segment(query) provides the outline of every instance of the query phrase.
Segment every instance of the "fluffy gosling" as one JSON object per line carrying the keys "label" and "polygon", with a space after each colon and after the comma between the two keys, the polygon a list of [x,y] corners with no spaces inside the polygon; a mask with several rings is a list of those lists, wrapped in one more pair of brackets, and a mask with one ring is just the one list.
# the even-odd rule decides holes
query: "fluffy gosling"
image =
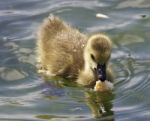
{"label": "fluffy gosling", "polygon": [[[106,80],[112,81],[113,77],[110,66],[108,65],[111,54],[112,43],[108,36],[105,35],[101,33],[95,34],[89,37],[85,34],[81,33],[76,29],[67,24],[57,17],[56,17],[52,15],[47,18],[44,21],[41,25],[38,32],[37,47],[37,60],[40,66],[39,67],[39,73],[41,73],[44,75],[52,77],[55,76],[59,76],[65,78],[76,80],[77,83],[86,86],[93,86],[95,85],[97,80],[105,81]],[[97,70],[105,70],[105,76]],[[105,65],[105,68],[101,68],[97,65]],[[104,77],[104,79],[101,78]]]}

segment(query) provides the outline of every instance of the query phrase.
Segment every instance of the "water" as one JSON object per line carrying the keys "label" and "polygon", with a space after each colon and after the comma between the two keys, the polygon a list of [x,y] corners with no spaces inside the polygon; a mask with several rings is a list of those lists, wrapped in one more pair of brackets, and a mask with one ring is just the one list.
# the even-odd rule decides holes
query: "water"
{"label": "water", "polygon": [[[0,3],[0,121],[45,121],[49,120],[56,121],[113,121],[111,120],[120,121],[149,121],[150,117],[150,92],[149,94],[150,86],[150,55],[149,57],[150,49],[149,50],[150,42],[150,0],[78,0],[5,0],[1,0]],[[35,62],[35,48],[36,32],[43,19],[49,15],[49,12],[59,16],[72,25],[76,27],[81,31],[86,33],[103,32],[107,33],[113,39],[113,49],[111,62],[112,62],[114,70],[116,76],[115,81],[115,88],[113,94],[103,93],[96,94],[87,89],[76,87],[71,84],[65,83],[63,85],[61,81],[57,83],[47,83],[36,73]],[[97,13],[106,14],[109,18],[107,19],[96,18]],[[93,118],[93,116],[99,116],[99,118]]]}

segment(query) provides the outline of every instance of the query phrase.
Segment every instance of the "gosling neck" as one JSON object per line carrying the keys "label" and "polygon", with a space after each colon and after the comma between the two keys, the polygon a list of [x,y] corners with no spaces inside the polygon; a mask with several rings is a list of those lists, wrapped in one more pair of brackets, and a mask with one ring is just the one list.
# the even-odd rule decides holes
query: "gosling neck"
{"label": "gosling neck", "polygon": [[93,70],[91,70],[90,61],[88,55],[86,48],[87,49],[86,47],[84,50],[84,70],[83,68],[84,72],[89,72]]}

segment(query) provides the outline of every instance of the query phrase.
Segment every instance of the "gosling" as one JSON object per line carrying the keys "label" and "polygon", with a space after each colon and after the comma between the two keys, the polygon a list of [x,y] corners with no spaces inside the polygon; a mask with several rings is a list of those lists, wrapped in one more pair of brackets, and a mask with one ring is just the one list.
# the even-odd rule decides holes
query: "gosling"
{"label": "gosling", "polygon": [[39,64],[39,70],[38,72],[50,77],[60,76],[61,77],[69,79],[74,80],[79,84],[83,85],[84,86],[93,86],[95,85],[97,80],[102,80],[99,77],[98,71],[97,71],[99,67],[98,65],[105,65],[106,74],[106,78],[102,81],[107,80],[112,81],[113,77],[111,69],[109,65],[108,65],[110,57],[111,57],[111,52],[112,44],[110,38],[105,35],[101,33],[95,34],[89,37],[85,34],[81,33],[76,29],[72,27],[63,21],[59,18],[55,16],[52,15],[47,18],[44,21],[41,25],[38,32],[37,41],[37,60]]}

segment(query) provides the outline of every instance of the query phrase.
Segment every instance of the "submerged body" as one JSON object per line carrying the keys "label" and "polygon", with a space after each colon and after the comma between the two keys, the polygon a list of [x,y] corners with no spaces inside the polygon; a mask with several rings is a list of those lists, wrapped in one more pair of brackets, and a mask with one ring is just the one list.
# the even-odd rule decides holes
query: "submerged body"
{"label": "submerged body", "polygon": [[76,29],[71,27],[71,26],[64,22],[60,19],[57,17],[51,16],[47,18],[46,18],[42,24],[40,28],[38,33],[37,50],[37,58],[40,65],[40,67],[39,72],[47,76],[60,76],[65,78],[72,79],[77,81],[77,83],[88,86],[92,85],[96,85],[95,84],[98,79],[97,73],[96,69],[98,64],[106,64],[106,74],[107,80],[112,81],[112,77],[111,70],[108,65],[108,63],[111,53],[111,42],[109,38],[105,35],[103,34],[96,34],[90,37],[82,33],[81,33]]}

